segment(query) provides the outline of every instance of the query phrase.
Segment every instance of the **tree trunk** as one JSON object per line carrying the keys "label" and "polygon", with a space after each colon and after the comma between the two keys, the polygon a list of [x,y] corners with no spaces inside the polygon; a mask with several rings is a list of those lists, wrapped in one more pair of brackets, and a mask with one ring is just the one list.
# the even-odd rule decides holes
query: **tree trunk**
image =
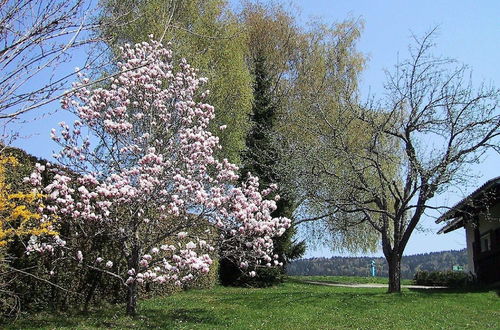
{"label": "tree trunk", "polygon": [[[138,290],[137,283],[138,282],[134,281],[127,285],[127,301],[126,314],[134,317],[137,313],[137,302]],[[130,258],[128,263],[129,269],[134,269],[138,272],[139,252],[139,247],[133,247],[131,253]]]}
{"label": "tree trunk", "polygon": [[137,313],[137,282],[135,281],[128,285],[127,298],[127,307],[126,314],[131,316],[135,316]]}
{"label": "tree trunk", "polygon": [[88,308],[91,301],[100,282],[102,276],[102,272],[95,271],[91,270],[88,277],[88,282],[92,283],[90,287],[87,292],[84,305],[84,312],[88,312]]}
{"label": "tree trunk", "polygon": [[389,271],[389,280],[388,293],[401,293],[401,255],[397,253],[392,253],[387,259]]}

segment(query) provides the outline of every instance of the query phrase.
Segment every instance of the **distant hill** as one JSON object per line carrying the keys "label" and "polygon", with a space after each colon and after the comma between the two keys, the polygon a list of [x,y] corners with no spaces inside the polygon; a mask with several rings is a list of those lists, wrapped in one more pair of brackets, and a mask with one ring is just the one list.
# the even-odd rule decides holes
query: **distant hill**
{"label": "distant hill", "polygon": [[[302,259],[291,262],[287,268],[287,275],[320,275],[343,276],[370,276],[370,268],[371,260],[375,260],[376,264],[377,276],[388,277],[388,269],[387,264],[384,258],[358,257],[332,257],[330,258],[314,258]],[[451,270],[453,265],[459,265],[464,266],[464,270],[467,271],[467,254],[466,249],[456,251],[452,250],[450,251],[434,252],[407,256],[403,256],[401,269],[402,273],[402,278],[412,279],[417,270],[436,271]]]}

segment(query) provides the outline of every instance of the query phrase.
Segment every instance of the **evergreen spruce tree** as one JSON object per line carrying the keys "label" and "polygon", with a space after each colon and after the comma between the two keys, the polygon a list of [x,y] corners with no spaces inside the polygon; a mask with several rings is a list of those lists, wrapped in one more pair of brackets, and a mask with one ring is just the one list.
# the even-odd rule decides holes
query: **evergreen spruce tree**
{"label": "evergreen spruce tree", "polygon": [[[267,188],[270,184],[275,183],[279,185],[280,181],[277,169],[280,158],[280,152],[273,142],[273,130],[276,123],[279,105],[273,89],[275,85],[266,69],[266,57],[262,54],[257,54],[253,60],[253,71],[254,75],[253,94],[254,100],[252,108],[251,119],[252,126],[246,138],[246,148],[241,157],[243,165],[240,170],[241,177],[244,181],[249,173],[258,176],[262,187]],[[283,263],[282,267],[268,268],[261,268],[257,273],[257,278],[250,278],[242,275],[238,268],[225,260],[221,260],[220,275],[222,284],[232,285],[267,286],[280,282],[285,272],[286,266],[290,260],[301,257],[305,251],[305,241],[297,242],[292,239],[296,232],[296,228],[292,226],[279,238],[274,240],[274,254],[279,255],[279,261]],[[296,206],[293,200],[286,191],[279,189],[277,193],[281,196],[277,203],[277,209],[272,213],[273,217],[291,217]]]}

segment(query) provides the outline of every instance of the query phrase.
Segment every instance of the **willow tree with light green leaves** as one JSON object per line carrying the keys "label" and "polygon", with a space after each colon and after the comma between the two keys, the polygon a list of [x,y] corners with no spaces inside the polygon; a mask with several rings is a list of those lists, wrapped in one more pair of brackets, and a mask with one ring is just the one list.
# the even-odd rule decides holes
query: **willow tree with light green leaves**
{"label": "willow tree with light green leaves", "polygon": [[[102,12],[102,20],[115,19],[124,24],[115,24],[100,32],[107,38],[112,49],[126,42],[133,43],[149,40],[148,35],[152,34],[165,44],[169,43],[178,62],[181,58],[186,58],[188,62],[198,69],[201,75],[208,78],[207,88],[211,91],[206,101],[216,108],[216,116],[211,125],[211,131],[217,131],[222,147],[219,155],[235,163],[240,163],[240,154],[245,146],[245,137],[250,127],[249,116],[252,105],[252,79],[245,62],[246,46],[246,37],[243,29],[225,0],[101,0]],[[224,124],[228,128],[222,132],[217,129]]]}
{"label": "willow tree with light green leaves", "polygon": [[[299,205],[294,216],[295,224],[304,228],[309,238],[308,242],[327,247],[337,251],[366,252],[377,250],[379,239],[378,233],[355,214],[341,211],[330,202],[347,193],[348,187],[339,183],[341,176],[344,182],[348,182],[347,178],[354,176],[345,160],[336,147],[344,144],[345,155],[362,152],[364,145],[371,142],[371,134],[369,129],[354,117],[348,105],[358,102],[358,81],[365,64],[365,57],[357,51],[356,45],[363,28],[363,22],[358,20],[348,20],[331,25],[319,23],[311,25],[298,41],[297,48],[301,50],[291,59],[290,65],[293,69],[284,82],[283,88],[289,96],[282,108],[277,140],[285,151],[280,170],[289,190],[294,191]],[[333,179],[324,173],[332,174],[337,180]]]}
{"label": "willow tree with light green leaves", "polygon": [[272,176],[279,182],[280,190],[289,202],[288,212],[293,211],[294,225],[304,228],[309,244],[316,243],[337,250],[362,251],[373,251],[377,248],[378,236],[372,228],[361,225],[351,216],[345,217],[328,209],[318,192],[333,189],[328,181],[318,182],[317,177],[309,175],[315,159],[319,156],[322,163],[336,164],[338,168],[342,164],[331,151],[322,133],[326,128],[320,108],[326,116],[339,118],[338,129],[342,129],[347,137],[359,144],[370,139],[366,131],[351,124],[348,129],[339,126],[343,121],[349,121],[349,112],[345,110],[346,99],[352,99],[357,92],[359,74],[363,70],[365,58],[354,48],[363,28],[363,22],[356,20],[348,20],[334,24],[315,23],[307,27],[300,26],[291,8],[280,5],[264,5],[249,0],[242,9],[241,18],[248,35],[249,53],[247,62],[253,72],[258,66],[265,74],[269,85],[267,95],[275,116],[273,127],[267,130],[271,153],[270,161],[266,161],[266,152],[249,150],[250,165],[272,172]]}

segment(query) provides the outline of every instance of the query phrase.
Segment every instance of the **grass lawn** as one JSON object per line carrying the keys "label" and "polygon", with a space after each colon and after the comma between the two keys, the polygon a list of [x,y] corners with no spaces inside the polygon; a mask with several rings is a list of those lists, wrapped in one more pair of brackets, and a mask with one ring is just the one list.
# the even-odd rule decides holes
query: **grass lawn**
{"label": "grass lawn", "polygon": [[352,328],[371,329],[426,329],[449,328],[500,329],[500,299],[496,291],[468,292],[461,292],[446,290],[420,291],[404,289],[402,294],[387,294],[382,288],[348,288],[321,286],[302,283],[292,279],[282,285],[265,289],[228,288],[220,287],[210,290],[194,290],[180,293],[170,297],[145,300],[140,303],[140,316],[136,318],[124,317],[124,306],[115,306],[97,311],[88,315],[78,314],[55,314],[42,313],[23,317],[5,328],[44,328],[48,329],[61,328],[151,328],[174,329],[317,329]]}

